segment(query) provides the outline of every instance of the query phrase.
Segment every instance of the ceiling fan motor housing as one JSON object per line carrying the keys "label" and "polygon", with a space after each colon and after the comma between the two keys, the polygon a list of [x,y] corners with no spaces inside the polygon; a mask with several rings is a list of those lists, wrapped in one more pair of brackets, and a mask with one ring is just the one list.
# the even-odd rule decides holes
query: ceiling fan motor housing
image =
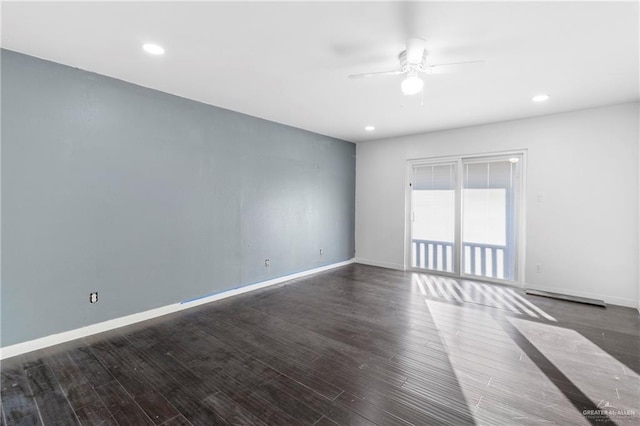
{"label": "ceiling fan motor housing", "polygon": [[414,70],[419,71],[423,71],[425,68],[426,59],[428,54],[426,50],[424,50],[421,61],[418,63],[409,63],[407,57],[407,52],[406,50],[399,53],[399,59],[401,66],[403,72],[408,72]]}

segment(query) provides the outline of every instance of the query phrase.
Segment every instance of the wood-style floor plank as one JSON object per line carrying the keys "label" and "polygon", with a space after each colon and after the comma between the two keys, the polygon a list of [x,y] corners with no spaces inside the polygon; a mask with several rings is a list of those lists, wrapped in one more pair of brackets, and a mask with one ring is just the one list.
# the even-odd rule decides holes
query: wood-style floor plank
{"label": "wood-style floor plank", "polygon": [[[0,426],[24,424],[151,425],[298,425],[321,426],[350,425],[491,425],[640,423],[640,319],[634,310],[611,306],[603,309],[530,296],[511,288],[354,264],[187,310],[3,361],[1,372]],[[622,415],[611,411],[601,415],[584,416],[583,411],[600,407],[621,410]]]}
{"label": "wood-style floor plank", "polygon": [[72,407],[75,411],[90,404],[95,404],[99,399],[92,386],[67,352],[59,352],[54,350],[44,351],[48,355],[44,362],[48,366],[56,377],[64,394]]}
{"label": "wood-style floor plank", "polygon": [[20,418],[14,422],[13,423],[9,423],[9,425],[14,426],[33,426],[42,425],[39,415],[35,414],[31,414],[33,415],[28,415]]}
{"label": "wood-style floor plank", "polygon": [[95,389],[104,404],[118,424],[137,425],[147,425],[151,426],[155,424],[136,403],[134,400],[118,382],[114,380]]}
{"label": "wood-style floor plank", "polygon": [[227,423],[235,425],[266,425],[259,418],[222,392],[219,392],[208,397],[203,401],[205,405],[211,408],[211,410],[219,414]]}
{"label": "wood-style floor plank", "polygon": [[276,387],[282,392],[286,393],[291,397],[295,398],[323,416],[339,424],[370,426],[375,424],[336,402],[335,399],[329,399],[315,392],[311,389],[284,375],[282,375],[268,383],[270,385]]}
{"label": "wood-style floor plank", "polygon": [[180,415],[178,415],[162,424],[162,426],[192,426],[192,425],[184,416]]}
{"label": "wood-style floor plank", "polygon": [[62,392],[62,390],[50,368],[45,364],[40,364],[26,370],[26,375],[28,383],[38,408],[39,413],[43,423],[48,424],[53,424],[68,425],[79,424],[78,419],[68,401]]}
{"label": "wood-style floor plank", "polygon": [[113,426],[117,425],[111,414],[102,401],[95,401],[83,406],[75,411],[76,414],[82,425],[96,425]]}
{"label": "wood-style floor plank", "polygon": [[1,398],[4,417],[8,424],[15,423],[19,420],[25,417],[32,417],[37,418],[39,417],[36,404],[21,365],[13,366],[3,366],[1,376]]}

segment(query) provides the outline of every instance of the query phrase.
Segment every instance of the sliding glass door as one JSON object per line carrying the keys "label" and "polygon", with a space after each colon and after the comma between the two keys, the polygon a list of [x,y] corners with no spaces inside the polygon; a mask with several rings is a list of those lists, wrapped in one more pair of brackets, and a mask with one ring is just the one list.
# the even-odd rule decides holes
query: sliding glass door
{"label": "sliding glass door", "polygon": [[519,190],[521,156],[510,156],[501,158],[463,160],[462,211],[462,270],[463,274],[468,275],[505,280],[515,280],[516,260],[516,218]]}
{"label": "sliding glass door", "polygon": [[522,154],[512,155],[453,159],[446,162],[432,162],[426,161],[412,162],[410,172],[410,267],[454,275],[513,281],[517,279],[518,214],[519,210]]}

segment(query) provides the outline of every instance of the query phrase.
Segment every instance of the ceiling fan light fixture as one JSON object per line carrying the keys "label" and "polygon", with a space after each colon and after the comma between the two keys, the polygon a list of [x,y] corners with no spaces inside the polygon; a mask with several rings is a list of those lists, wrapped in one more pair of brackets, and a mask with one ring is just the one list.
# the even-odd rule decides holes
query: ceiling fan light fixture
{"label": "ceiling fan light fixture", "polygon": [[424,81],[420,78],[418,76],[416,72],[412,72],[402,81],[401,86],[402,91],[404,95],[414,95],[421,92],[423,89]]}

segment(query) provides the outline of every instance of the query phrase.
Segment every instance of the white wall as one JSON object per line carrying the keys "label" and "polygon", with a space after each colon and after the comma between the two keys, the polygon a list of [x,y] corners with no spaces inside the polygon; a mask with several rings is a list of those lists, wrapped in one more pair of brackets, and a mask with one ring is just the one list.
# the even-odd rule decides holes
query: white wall
{"label": "white wall", "polygon": [[[513,121],[362,143],[357,144],[356,179],[356,258],[359,262],[400,269],[404,269],[405,174],[408,160],[413,159],[527,149],[526,202],[526,258],[525,283],[527,287],[601,299],[613,304],[638,307],[640,186],[639,169],[639,103],[620,105]],[[536,202],[537,195],[544,192],[544,202]],[[542,265],[542,272],[536,273],[536,264]]]}

